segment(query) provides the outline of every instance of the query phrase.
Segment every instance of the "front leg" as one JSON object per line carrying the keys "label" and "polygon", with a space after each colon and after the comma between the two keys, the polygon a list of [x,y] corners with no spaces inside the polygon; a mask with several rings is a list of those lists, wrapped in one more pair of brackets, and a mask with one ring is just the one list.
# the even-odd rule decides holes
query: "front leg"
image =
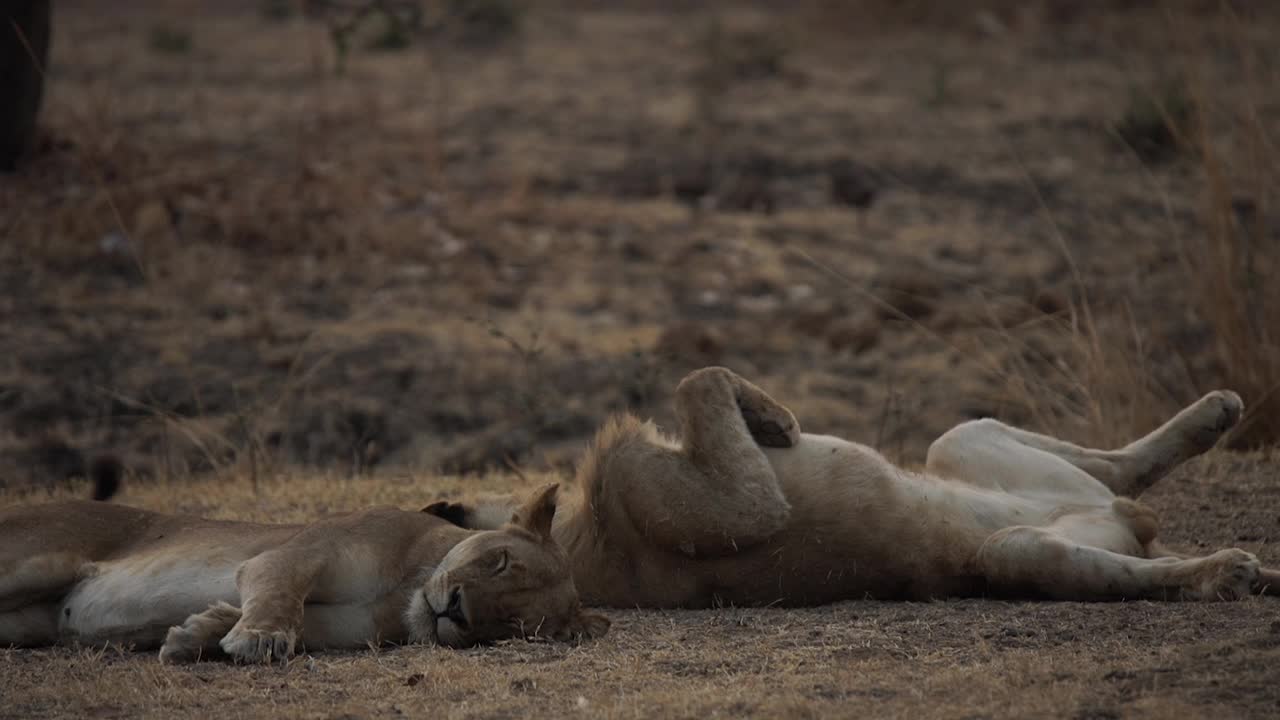
{"label": "front leg", "polygon": [[232,629],[242,616],[241,609],[219,601],[203,613],[193,614],[180,626],[170,627],[158,658],[163,663],[195,662],[208,655],[218,654],[222,651],[218,641]]}
{"label": "front leg", "polygon": [[313,550],[304,552],[286,547],[263,553],[243,564],[237,574],[237,587],[241,600],[241,616],[218,645],[236,661],[255,662],[288,661],[302,632],[304,603],[325,565],[325,554]]}
{"label": "front leg", "polygon": [[604,474],[596,484],[614,497],[604,501],[625,508],[628,524],[659,546],[694,557],[730,554],[764,541],[782,529],[789,520],[791,508],[777,476],[761,446],[786,447],[799,442],[799,426],[792,414],[754,385],[724,367],[710,367],[690,373],[676,388],[676,407],[681,423],[681,443],[677,449],[655,438],[644,426],[633,426],[627,433],[605,429],[597,443],[594,466]]}

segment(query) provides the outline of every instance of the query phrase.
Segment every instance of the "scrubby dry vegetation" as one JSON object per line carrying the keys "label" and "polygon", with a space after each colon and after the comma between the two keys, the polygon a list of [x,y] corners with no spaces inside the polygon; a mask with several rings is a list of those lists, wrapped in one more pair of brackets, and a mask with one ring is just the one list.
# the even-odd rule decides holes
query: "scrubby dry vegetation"
{"label": "scrubby dry vegetation", "polygon": [[[127,467],[126,502],[220,516],[286,520],[380,501],[415,507],[439,496],[506,487],[525,475],[563,472],[604,415],[626,408],[670,424],[670,388],[690,368],[720,362],[751,378],[795,410],[807,429],[861,439],[910,464],[949,425],[985,414],[1103,446],[1130,438],[1212,387],[1235,387],[1251,409],[1229,446],[1269,448],[1280,433],[1280,297],[1277,290],[1280,93],[1275,39],[1280,19],[1266,3],[761,3],[511,3],[498,0],[398,4],[348,28],[350,3],[159,2],[113,7],[69,0],[57,4],[40,143],[18,174],[0,176],[0,485],[5,503],[71,492],[93,458],[110,452]],[[117,651],[5,652],[2,715],[159,714],[205,711],[323,715],[419,714],[428,700],[454,715],[852,714],[929,716],[1060,715],[1274,715],[1279,639],[1274,604],[1077,606],[967,602],[701,613],[619,613],[610,639],[589,646],[509,645],[461,653],[420,649],[300,660],[285,673],[210,665],[175,671]],[[1154,496],[1173,542],[1241,546],[1276,564],[1280,511],[1274,454],[1218,454],[1162,484]]]}

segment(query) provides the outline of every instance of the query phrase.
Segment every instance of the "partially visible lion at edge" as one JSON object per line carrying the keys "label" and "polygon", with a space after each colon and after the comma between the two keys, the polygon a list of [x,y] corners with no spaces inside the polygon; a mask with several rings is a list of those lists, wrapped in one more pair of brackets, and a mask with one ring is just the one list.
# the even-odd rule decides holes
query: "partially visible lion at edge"
{"label": "partially visible lion at edge", "polygon": [[297,649],[360,648],[384,644],[423,643],[460,647],[508,638],[539,637],[563,640],[599,637],[610,627],[606,617],[582,608],[565,554],[550,535],[558,488],[550,484],[516,507],[498,528],[484,531],[464,530],[429,513],[383,507],[335,515],[304,525],[246,523],[166,514],[101,502],[71,501],[0,508],[0,647],[114,643],[137,649],[159,648],[161,661],[178,662],[218,656],[251,662],[286,661]]}

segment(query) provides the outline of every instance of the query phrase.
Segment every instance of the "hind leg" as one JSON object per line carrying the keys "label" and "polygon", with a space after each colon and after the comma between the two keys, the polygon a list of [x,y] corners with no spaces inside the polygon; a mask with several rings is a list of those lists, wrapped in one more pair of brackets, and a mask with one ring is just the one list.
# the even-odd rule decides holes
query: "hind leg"
{"label": "hind leg", "polygon": [[1055,454],[1094,476],[1118,495],[1136,497],[1180,464],[1211,449],[1225,432],[1238,422],[1243,412],[1243,402],[1236,393],[1229,391],[1213,391],[1184,409],[1151,433],[1119,450],[1107,451],[1087,449],[1053,438],[1013,428],[1008,429],[1019,441]]}
{"label": "hind leg", "polygon": [[[1263,595],[1280,596],[1280,569],[1263,567],[1259,571],[1254,587],[1255,592]],[[1147,547],[1148,557],[1184,560],[1191,560],[1196,558],[1197,556],[1171,550],[1158,541],[1153,541]]]}
{"label": "hind leg", "polygon": [[1021,441],[1008,426],[993,419],[984,419],[964,423],[947,432],[930,446],[927,457],[926,471],[934,475],[1030,498],[1049,499],[1056,502],[1108,506],[1114,497],[1112,491],[1095,476],[1060,455]]}
{"label": "hind leg", "polygon": [[0,612],[21,608],[49,599],[63,596],[93,566],[76,553],[51,552],[29,556],[10,558],[0,563]]}
{"label": "hind leg", "polygon": [[977,564],[993,588],[999,593],[1048,597],[1061,600],[1109,600],[1132,599],[1181,600],[1225,600],[1240,599],[1258,590],[1261,576],[1258,560],[1252,554],[1236,549],[1223,550],[1206,557],[1185,559],[1168,557],[1155,559],[1139,558],[1081,544],[1049,528],[1018,526],[1001,530],[988,539],[979,552]]}
{"label": "hind leg", "polygon": [[58,615],[59,605],[55,603],[45,603],[28,606],[0,613],[0,648],[13,646],[22,647],[42,647],[56,644],[58,640]]}
{"label": "hind leg", "polygon": [[[1229,391],[1216,391],[1207,395],[1146,436],[1118,450],[1101,450],[1084,448],[1062,440],[1012,427],[991,419],[975,421],[958,426],[944,435],[929,448],[928,467],[931,471],[976,484],[991,485],[993,478],[1000,478],[998,485],[1016,493],[1025,484],[1030,489],[1068,491],[1075,489],[1095,495],[1100,485],[1113,494],[1136,497],[1179,464],[1210,449],[1240,418],[1243,405],[1238,395]],[[1016,477],[1026,471],[1029,461],[1036,475],[1025,481]]]}
{"label": "hind leg", "polygon": [[77,582],[93,572],[95,566],[76,552],[32,552],[41,539],[19,532],[16,537],[12,535],[3,539],[6,558],[0,558],[0,647],[12,645],[31,647],[53,645],[59,641],[59,615],[63,600]]}

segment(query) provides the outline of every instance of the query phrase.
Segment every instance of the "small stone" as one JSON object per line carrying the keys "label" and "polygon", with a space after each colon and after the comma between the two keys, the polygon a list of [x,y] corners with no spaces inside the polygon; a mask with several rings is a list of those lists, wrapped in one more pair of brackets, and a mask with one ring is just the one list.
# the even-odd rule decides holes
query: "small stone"
{"label": "small stone", "polygon": [[99,243],[99,247],[101,251],[107,254],[123,254],[131,252],[131,244],[128,237],[121,233],[112,231],[108,233],[100,238]]}
{"label": "small stone", "polygon": [[809,300],[815,296],[815,290],[811,285],[805,284],[798,284],[787,287],[787,297],[789,302],[794,303],[801,303]]}

